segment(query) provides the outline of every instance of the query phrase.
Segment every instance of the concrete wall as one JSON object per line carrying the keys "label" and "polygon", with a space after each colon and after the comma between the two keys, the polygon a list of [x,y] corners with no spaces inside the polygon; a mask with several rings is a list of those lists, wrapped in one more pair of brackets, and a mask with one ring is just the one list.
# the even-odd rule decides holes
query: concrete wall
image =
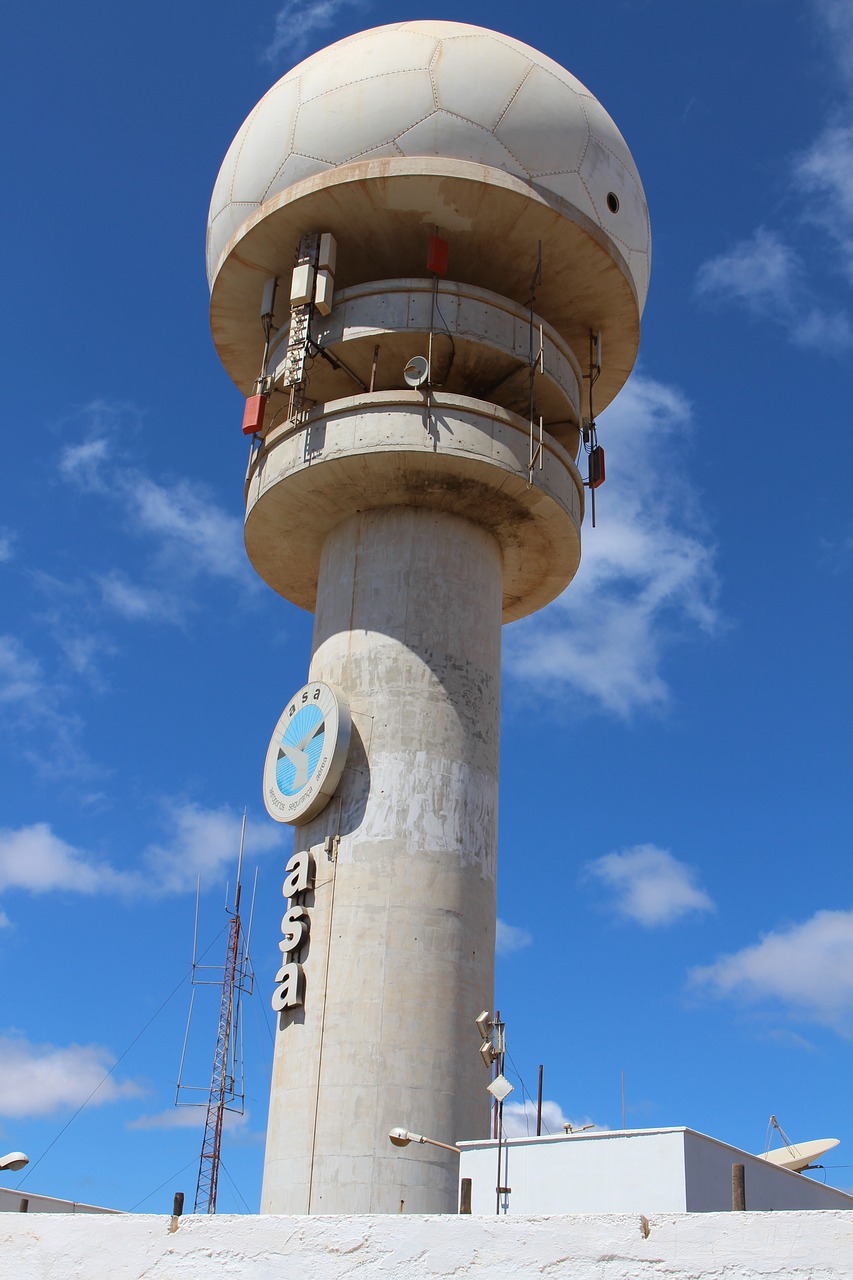
{"label": "concrete wall", "polygon": [[849,1280],[853,1269],[853,1214],[846,1212],[760,1214],[746,1213],[481,1218],[448,1216],[185,1217],[172,1232],[170,1218],[132,1215],[118,1217],[5,1215],[0,1220],[0,1274],[19,1280],[172,1280],[227,1276],[229,1280],[276,1280],[297,1275],[300,1280],[372,1280],[404,1276],[432,1280],[498,1280],[572,1276],[574,1280],[738,1280],[772,1277],[777,1280]]}

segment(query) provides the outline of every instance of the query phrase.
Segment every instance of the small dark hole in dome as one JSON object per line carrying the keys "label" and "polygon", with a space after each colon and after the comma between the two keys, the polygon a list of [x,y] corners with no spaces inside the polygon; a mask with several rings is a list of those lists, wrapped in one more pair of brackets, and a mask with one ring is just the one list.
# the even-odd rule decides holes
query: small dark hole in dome
{"label": "small dark hole in dome", "polygon": [[620,206],[617,195],[613,192],[609,192],[606,199],[609,210],[614,214],[618,212]]}

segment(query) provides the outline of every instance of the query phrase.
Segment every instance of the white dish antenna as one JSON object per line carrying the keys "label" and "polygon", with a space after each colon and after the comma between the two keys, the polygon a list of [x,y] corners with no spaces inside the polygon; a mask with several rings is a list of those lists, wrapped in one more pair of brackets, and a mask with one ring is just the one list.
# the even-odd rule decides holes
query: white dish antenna
{"label": "white dish antenna", "polygon": [[416,389],[423,385],[429,377],[430,370],[428,360],[422,356],[415,356],[409,360],[403,371],[403,377],[409,387]]}
{"label": "white dish antenna", "polygon": [[808,1141],[803,1143],[792,1144],[763,1153],[757,1157],[776,1166],[793,1171],[800,1171],[806,1168],[828,1151],[839,1145],[840,1140],[836,1138],[827,1138]]}

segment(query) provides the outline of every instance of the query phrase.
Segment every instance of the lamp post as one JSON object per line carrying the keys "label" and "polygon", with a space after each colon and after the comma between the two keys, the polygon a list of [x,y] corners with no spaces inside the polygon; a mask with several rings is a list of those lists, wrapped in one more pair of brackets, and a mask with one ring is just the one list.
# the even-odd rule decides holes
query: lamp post
{"label": "lamp post", "polygon": [[[462,1156],[458,1146],[450,1145],[428,1137],[410,1132],[403,1127],[394,1127],[388,1134],[389,1139],[394,1146],[404,1147],[413,1142],[432,1145],[453,1152],[458,1156]],[[460,1189],[459,1213],[471,1215],[471,1178],[461,1180]]]}
{"label": "lamp post", "polygon": [[409,1132],[404,1127],[395,1127],[389,1133],[389,1139],[394,1146],[405,1147],[411,1142],[424,1143],[452,1151],[457,1155],[461,1154],[458,1147],[421,1135]]}
{"label": "lamp post", "polygon": [[18,1151],[14,1151],[0,1157],[0,1172],[4,1172],[8,1171],[13,1172],[19,1171],[29,1163],[29,1158],[25,1153]]}

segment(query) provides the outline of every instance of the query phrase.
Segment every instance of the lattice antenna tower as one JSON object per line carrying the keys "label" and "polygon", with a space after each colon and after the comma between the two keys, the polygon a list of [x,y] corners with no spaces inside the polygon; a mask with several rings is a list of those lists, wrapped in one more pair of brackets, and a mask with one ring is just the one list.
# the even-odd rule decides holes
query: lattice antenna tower
{"label": "lattice antenna tower", "polygon": [[[192,992],[176,1091],[176,1105],[206,1106],[206,1114],[194,1206],[194,1213],[215,1214],[225,1112],[230,1111],[243,1115],[245,1099],[245,1079],[242,1022],[242,996],[253,994],[254,978],[249,949],[257,876],[256,870],[247,931],[243,931],[240,912],[242,888],[241,881],[246,822],[245,809],[242,822],[233,910],[228,907],[226,890],[226,911],[229,916],[225,966],[207,966],[198,964],[198,892],[196,906],[192,970]],[[197,987],[213,984],[221,988],[218,1026],[209,1086],[184,1084],[183,1076]],[[186,1100],[183,1094],[207,1092],[207,1102]],[[222,979],[200,976],[222,968]]]}

